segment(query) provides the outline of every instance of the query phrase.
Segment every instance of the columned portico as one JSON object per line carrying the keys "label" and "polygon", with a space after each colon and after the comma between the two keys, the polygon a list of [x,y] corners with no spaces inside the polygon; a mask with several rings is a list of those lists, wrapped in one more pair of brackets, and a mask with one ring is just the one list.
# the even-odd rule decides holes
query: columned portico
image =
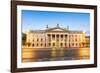
{"label": "columned portico", "polygon": [[57,33],[51,33],[53,34],[48,34],[48,38],[49,42],[47,42],[52,44],[48,46],[57,47],[68,47],[69,43],[69,41],[68,34],[65,34],[61,33],[63,34]]}

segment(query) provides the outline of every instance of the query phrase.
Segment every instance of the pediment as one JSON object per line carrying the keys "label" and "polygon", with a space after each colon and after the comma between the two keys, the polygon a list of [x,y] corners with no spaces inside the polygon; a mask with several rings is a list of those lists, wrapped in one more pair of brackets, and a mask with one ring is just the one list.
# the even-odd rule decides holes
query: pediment
{"label": "pediment", "polygon": [[49,30],[52,31],[65,31],[62,29],[51,29],[53,30]]}
{"label": "pediment", "polygon": [[50,28],[52,29],[48,29],[48,31],[60,32],[67,31],[67,29],[59,28]]}

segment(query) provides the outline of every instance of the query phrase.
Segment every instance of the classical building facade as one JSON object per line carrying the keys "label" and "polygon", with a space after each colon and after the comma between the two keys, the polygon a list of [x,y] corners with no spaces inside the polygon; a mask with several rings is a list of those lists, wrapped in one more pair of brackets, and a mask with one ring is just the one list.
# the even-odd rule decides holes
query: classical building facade
{"label": "classical building facade", "polygon": [[[25,44],[26,47],[39,48],[55,48],[53,47],[58,48],[65,48],[76,47],[74,48],[81,47],[86,47],[87,45],[87,41],[89,41],[89,37],[87,40],[86,33],[82,31],[77,31],[69,30],[69,27],[65,28],[63,28],[59,27],[59,24],[57,24],[57,26],[53,28],[48,28],[48,25],[46,29],[47,30],[31,30],[25,33],[26,35],[26,46]],[[89,44],[88,45],[89,47]]]}

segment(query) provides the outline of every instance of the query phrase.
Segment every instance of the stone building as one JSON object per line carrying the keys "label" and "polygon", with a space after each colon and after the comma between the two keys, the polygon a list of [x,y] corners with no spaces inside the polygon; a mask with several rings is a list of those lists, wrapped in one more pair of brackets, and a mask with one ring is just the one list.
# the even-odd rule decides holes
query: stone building
{"label": "stone building", "polygon": [[90,45],[86,43],[88,42],[86,41],[88,41],[86,37],[86,33],[82,31],[78,31],[70,30],[69,27],[65,28],[61,28],[59,25],[58,23],[57,26],[53,28],[48,28],[48,25],[45,30],[31,30],[25,33],[26,35],[26,46],[25,44],[26,47],[37,48],[55,48],[53,47],[58,48],[67,48],[76,47],[74,48],[81,47],[86,47]]}

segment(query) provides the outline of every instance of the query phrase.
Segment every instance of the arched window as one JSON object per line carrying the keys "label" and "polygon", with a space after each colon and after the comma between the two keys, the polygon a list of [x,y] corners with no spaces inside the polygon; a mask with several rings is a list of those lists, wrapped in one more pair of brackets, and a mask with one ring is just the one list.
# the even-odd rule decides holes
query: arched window
{"label": "arched window", "polygon": [[76,42],[76,46],[77,48],[77,44]]}

